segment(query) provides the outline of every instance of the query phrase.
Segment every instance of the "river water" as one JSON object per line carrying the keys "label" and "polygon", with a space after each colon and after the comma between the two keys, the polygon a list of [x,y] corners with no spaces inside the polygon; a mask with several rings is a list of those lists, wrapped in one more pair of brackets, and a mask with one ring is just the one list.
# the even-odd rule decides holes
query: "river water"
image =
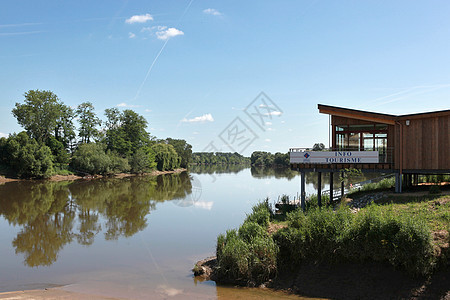
{"label": "river water", "polygon": [[[273,202],[282,194],[297,196],[300,180],[298,174],[289,170],[257,169],[234,166],[221,168],[199,167],[180,174],[112,179],[82,180],[71,182],[42,182],[32,181],[11,182],[0,186],[0,292],[51,287],[63,285],[65,290],[89,293],[113,297],[171,299],[224,299],[299,298],[294,296],[276,292],[220,286],[211,281],[199,282],[193,276],[191,270],[196,261],[214,255],[217,235],[240,225],[253,205],[267,197]],[[315,178],[312,173],[307,179],[307,193],[315,193]]]}

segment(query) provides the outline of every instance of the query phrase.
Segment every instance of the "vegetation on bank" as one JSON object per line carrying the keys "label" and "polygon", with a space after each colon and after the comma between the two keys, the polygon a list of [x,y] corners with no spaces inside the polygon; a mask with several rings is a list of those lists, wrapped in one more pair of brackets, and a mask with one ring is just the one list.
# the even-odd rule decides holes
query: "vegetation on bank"
{"label": "vegetation on bank", "polygon": [[428,275],[437,268],[450,266],[449,242],[450,222],[450,196],[435,197],[430,195],[423,198],[390,198],[383,199],[382,203],[369,205],[356,213],[352,212],[346,204],[339,204],[336,208],[328,207],[319,208],[315,205],[309,205],[305,213],[299,209],[287,214],[282,227],[272,235],[268,233],[276,218],[267,200],[256,205],[238,230],[230,230],[218,236],[216,252],[217,258],[217,277],[219,281],[240,283],[246,285],[258,285],[274,279],[278,273],[289,272],[305,263],[321,263],[366,262],[371,261],[389,264],[414,276]]}
{"label": "vegetation on bank", "polygon": [[[12,113],[25,131],[12,134],[7,138],[0,138],[0,169],[3,175],[15,176],[22,178],[47,178],[55,174],[65,175],[72,172],[94,175],[98,174],[105,175],[124,172],[143,173],[156,169],[163,171],[187,167],[191,161],[192,147],[186,141],[168,138],[162,140],[151,136],[147,131],[147,122],[144,117],[129,109],[121,111],[116,108],[105,109],[106,121],[102,122],[95,112],[94,106],[89,102],[84,102],[74,109],[66,105],[51,91],[31,90],[24,94],[25,98],[23,103],[16,103]],[[75,127],[74,119],[78,120],[79,128]]]}
{"label": "vegetation on bank", "polygon": [[246,165],[250,164],[250,158],[244,156],[236,152],[232,153],[218,152],[196,152],[192,154],[192,164],[201,165],[201,164],[212,165],[233,165],[242,164]]}
{"label": "vegetation on bank", "polygon": [[278,152],[274,154],[270,153],[271,152],[259,151],[255,151],[251,154],[250,161],[251,159],[251,164],[255,166],[264,166],[268,167],[277,166],[290,166],[289,155],[289,153],[282,153]]}

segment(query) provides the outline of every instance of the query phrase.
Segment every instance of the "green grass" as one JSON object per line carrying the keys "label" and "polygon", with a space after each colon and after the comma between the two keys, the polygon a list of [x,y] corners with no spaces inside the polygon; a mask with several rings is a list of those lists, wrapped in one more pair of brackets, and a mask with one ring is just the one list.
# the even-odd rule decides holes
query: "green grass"
{"label": "green grass", "polygon": [[[273,214],[268,204],[268,200],[255,205],[239,229],[228,231],[218,237],[216,250],[219,274],[230,282],[248,284],[259,284],[275,277],[278,272],[299,266],[306,262],[323,262],[327,263],[346,262],[360,262],[373,261],[391,265],[414,276],[431,274],[436,268],[450,266],[450,250],[444,246],[450,242],[450,196],[426,194],[420,196],[391,196],[380,200],[362,209],[357,213],[352,213],[345,203],[335,207],[318,207],[311,203],[305,212],[299,209],[288,213],[283,221]],[[272,235],[267,233],[271,221],[284,226]],[[435,238],[434,232],[439,233],[439,238]]]}
{"label": "green grass", "polygon": [[390,196],[381,200],[378,200],[377,203],[382,205],[388,209],[392,210],[397,215],[402,215],[406,217],[423,220],[430,228],[433,231],[447,230],[450,223],[450,195],[424,195],[422,196]]}
{"label": "green grass", "polygon": [[72,175],[75,174],[71,171],[65,168],[63,168],[55,167],[54,170],[53,175],[61,175],[63,176]]}
{"label": "green grass", "polygon": [[319,261],[332,263],[349,261],[354,262],[375,261],[389,264],[404,270],[413,275],[425,275],[432,271],[436,262],[433,250],[433,245],[429,226],[423,218],[413,218],[409,215],[397,213],[392,206],[370,205],[358,213],[353,215],[347,207],[343,206],[336,210],[329,208],[313,209],[304,213],[299,210],[288,215],[288,227],[280,230],[273,236],[280,248],[280,263],[299,266],[304,262]]}

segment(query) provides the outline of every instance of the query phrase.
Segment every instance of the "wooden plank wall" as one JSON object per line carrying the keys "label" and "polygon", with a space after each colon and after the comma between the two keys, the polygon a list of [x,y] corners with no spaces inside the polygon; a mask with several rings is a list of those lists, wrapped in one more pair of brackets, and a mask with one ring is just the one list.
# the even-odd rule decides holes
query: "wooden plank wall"
{"label": "wooden plank wall", "polygon": [[[450,146],[449,142],[450,138],[450,116],[444,116],[440,117],[434,117],[410,120],[410,126],[405,126],[405,120],[400,121],[403,125],[403,170],[418,170],[422,169],[427,170],[450,170]],[[400,133],[399,125],[396,125],[396,137],[399,137]],[[399,156],[399,143],[396,143],[396,152]],[[398,163],[395,164],[396,169],[400,167]]]}

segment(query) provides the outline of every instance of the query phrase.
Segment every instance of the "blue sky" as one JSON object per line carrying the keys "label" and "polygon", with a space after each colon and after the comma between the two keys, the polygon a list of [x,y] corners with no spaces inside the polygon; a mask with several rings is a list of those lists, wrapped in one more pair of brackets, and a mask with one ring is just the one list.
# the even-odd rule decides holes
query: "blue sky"
{"label": "blue sky", "polygon": [[[211,0],[178,1],[56,1],[2,0],[0,7],[0,137],[22,130],[10,112],[16,102],[23,102],[25,92],[32,89],[51,90],[66,104],[74,107],[85,101],[91,101],[102,118],[105,108],[134,109],[148,120],[150,133],[159,138],[183,138],[193,145],[194,151],[201,151],[211,145],[217,150],[242,152],[247,155],[256,150],[288,152],[289,147],[310,147],[317,142],[328,144],[328,117],[318,113],[317,103],[395,114],[450,109],[450,2],[446,1],[218,1]],[[252,115],[250,110],[260,108],[260,116]],[[252,102],[261,92],[265,92],[263,103],[260,98]],[[232,132],[246,135],[239,137]]]}

